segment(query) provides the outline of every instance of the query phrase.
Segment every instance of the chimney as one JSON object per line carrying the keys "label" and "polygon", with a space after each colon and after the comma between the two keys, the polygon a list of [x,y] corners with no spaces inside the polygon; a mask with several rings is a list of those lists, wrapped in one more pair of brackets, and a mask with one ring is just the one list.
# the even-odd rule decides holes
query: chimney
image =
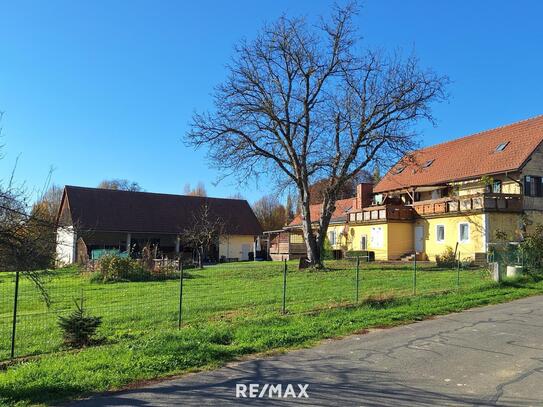
{"label": "chimney", "polygon": [[372,201],[373,187],[373,183],[362,183],[357,185],[356,190],[356,210],[360,210],[371,205]]}

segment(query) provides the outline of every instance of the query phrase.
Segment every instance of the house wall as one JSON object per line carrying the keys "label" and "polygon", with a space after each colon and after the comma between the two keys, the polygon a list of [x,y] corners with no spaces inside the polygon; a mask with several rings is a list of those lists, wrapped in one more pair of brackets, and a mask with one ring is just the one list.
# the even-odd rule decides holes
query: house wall
{"label": "house wall", "polygon": [[[461,196],[478,194],[486,192],[486,185],[479,180],[474,181],[470,181],[458,183],[454,184],[458,187],[458,194]],[[504,175],[496,175],[491,177],[494,180],[498,180],[502,182],[502,193],[511,194],[521,194],[521,187],[519,183],[512,180]],[[511,178],[517,178],[511,174],[510,174]]]}
{"label": "house wall", "polygon": [[[521,176],[522,175],[521,179],[524,180],[524,176],[543,176],[543,146],[539,146],[532,155],[529,160],[525,165],[522,170]],[[524,196],[524,208],[527,210],[543,210],[543,197],[534,197]]]}
{"label": "house wall", "polygon": [[[486,252],[486,236],[489,220],[485,217],[489,214],[477,214],[471,215],[435,218],[420,219],[416,221],[415,226],[422,226],[424,239],[424,251],[427,255],[429,260],[435,261],[435,256],[443,253],[448,246],[454,249],[458,241],[458,249],[461,253],[462,258],[474,258],[476,253]],[[459,242],[459,225],[466,222],[469,226],[469,240],[466,242]],[[437,242],[436,228],[438,224],[445,226],[445,238],[443,242]]]}
{"label": "house wall", "polygon": [[248,249],[247,253],[254,251],[254,236],[250,235],[228,235],[221,239],[219,246],[219,257],[223,256],[227,259],[249,260],[248,256],[243,256],[243,245],[248,245]]}
{"label": "house wall", "polygon": [[340,250],[345,249],[349,247],[350,240],[348,232],[348,228],[346,224],[340,224],[336,225],[331,225],[328,227],[327,234],[328,240],[331,232],[334,232],[336,237],[335,244],[331,245],[333,250]]}
{"label": "house wall", "polygon": [[388,239],[388,260],[399,260],[404,254],[411,253],[414,251],[414,232],[413,223],[409,222],[396,222],[388,224],[388,231],[387,235]]}
{"label": "house wall", "polygon": [[[388,260],[388,252],[387,248],[388,236],[388,228],[389,224],[381,223],[382,224],[364,225],[356,225],[350,227],[349,235],[352,236],[351,249],[356,251],[363,250],[361,246],[361,237],[365,234],[367,243],[367,250],[375,252],[375,260]],[[372,229],[380,229],[381,233],[382,239],[376,240],[371,238],[373,233]]]}
{"label": "house wall", "polygon": [[510,241],[515,241],[519,240],[521,233],[521,214],[505,213],[495,213],[487,213],[489,224],[488,236],[489,242],[493,243],[500,242],[497,238],[497,231],[502,232],[506,234],[506,239]]}
{"label": "house wall", "polygon": [[73,226],[67,226],[65,227],[61,227],[57,229],[56,240],[56,261],[57,265],[62,266],[74,263],[76,259],[75,260],[76,246],[76,234]]}

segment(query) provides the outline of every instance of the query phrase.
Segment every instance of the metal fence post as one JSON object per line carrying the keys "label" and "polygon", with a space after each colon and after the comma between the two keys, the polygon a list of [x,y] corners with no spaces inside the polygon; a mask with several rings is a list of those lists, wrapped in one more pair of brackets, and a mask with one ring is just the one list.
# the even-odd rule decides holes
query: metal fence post
{"label": "metal fence post", "polygon": [[179,259],[180,279],[179,303],[178,324],[178,329],[182,328],[181,327],[182,321],[182,310],[183,290],[183,283],[184,275],[183,266],[181,260],[182,259]]}
{"label": "metal fence post", "polygon": [[416,295],[417,276],[417,255],[415,251],[414,257],[414,261],[413,280],[413,295]]}
{"label": "metal fence post", "polygon": [[286,312],[286,294],[287,274],[287,261],[285,258],[284,262],[283,279],[283,288],[282,307],[282,314],[285,314]]}
{"label": "metal fence post", "polygon": [[361,257],[357,256],[356,269],[356,303],[360,302],[359,301],[359,282],[360,262],[360,258]]}
{"label": "metal fence post", "polygon": [[15,354],[15,338],[16,334],[17,314],[18,297],[19,287],[19,273],[18,271],[16,272],[15,285],[14,301],[13,312],[12,328],[11,345],[11,351],[10,355],[11,359],[13,359]]}
{"label": "metal fence post", "polygon": [[459,290],[460,286],[460,252],[458,252],[457,269],[457,290]]}

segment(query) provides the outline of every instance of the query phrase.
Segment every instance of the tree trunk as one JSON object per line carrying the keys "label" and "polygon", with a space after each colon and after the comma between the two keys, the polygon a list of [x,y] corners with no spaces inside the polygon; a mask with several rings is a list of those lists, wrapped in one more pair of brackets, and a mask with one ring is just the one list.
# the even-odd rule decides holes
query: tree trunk
{"label": "tree trunk", "polygon": [[321,255],[322,251],[319,246],[312,227],[312,220],[310,214],[310,210],[309,195],[306,191],[302,190],[300,196],[300,200],[302,223],[302,228],[304,240],[306,247],[308,261],[310,266],[318,268],[322,268],[323,266]]}
{"label": "tree trunk", "polygon": [[198,256],[198,265],[200,269],[203,269],[203,259],[202,250],[201,248],[197,250]]}

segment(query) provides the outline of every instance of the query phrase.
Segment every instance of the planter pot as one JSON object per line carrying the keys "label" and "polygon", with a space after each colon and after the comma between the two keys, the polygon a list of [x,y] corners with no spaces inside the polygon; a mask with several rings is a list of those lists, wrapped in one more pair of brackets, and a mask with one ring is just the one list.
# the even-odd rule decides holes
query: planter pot
{"label": "planter pot", "polygon": [[520,266],[507,266],[506,273],[507,277],[514,277],[519,276],[522,272],[522,267]]}

